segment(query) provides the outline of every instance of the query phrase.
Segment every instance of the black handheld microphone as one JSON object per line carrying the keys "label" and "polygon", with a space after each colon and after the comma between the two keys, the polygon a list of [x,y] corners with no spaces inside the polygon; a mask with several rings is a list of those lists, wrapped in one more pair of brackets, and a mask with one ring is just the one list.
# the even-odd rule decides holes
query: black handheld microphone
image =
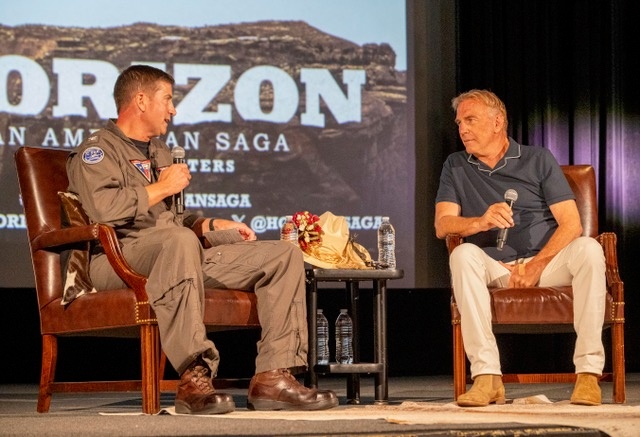
{"label": "black handheld microphone", "polygon": [[[185,163],[185,149],[179,146],[175,146],[171,151],[172,158],[174,164],[180,164]],[[182,190],[174,195],[174,202],[177,214],[184,214],[184,190]]]}
{"label": "black handheld microphone", "polygon": [[[511,209],[518,197],[518,193],[513,189],[508,189],[504,195],[504,199],[508,204]],[[497,250],[501,251],[507,239],[508,228],[504,228],[499,230],[497,241]]]}

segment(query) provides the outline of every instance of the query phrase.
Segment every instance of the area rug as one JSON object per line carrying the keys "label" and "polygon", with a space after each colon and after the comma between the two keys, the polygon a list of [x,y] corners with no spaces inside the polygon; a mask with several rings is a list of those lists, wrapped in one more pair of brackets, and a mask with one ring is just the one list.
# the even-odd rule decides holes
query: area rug
{"label": "area rug", "polygon": [[[420,424],[436,425],[441,424],[495,424],[514,423],[534,425],[560,425],[598,429],[613,437],[636,437],[640,435],[640,406],[633,406],[609,404],[591,407],[572,405],[568,401],[552,402],[542,395],[510,401],[504,405],[493,405],[477,408],[461,408],[454,403],[406,402],[396,405],[341,406],[329,410],[309,412],[293,411],[254,411],[239,409],[232,413],[208,417],[230,419],[291,420],[320,421],[335,420],[383,420],[390,423],[415,425]],[[176,415],[174,408],[170,407],[162,410],[161,414]]]}

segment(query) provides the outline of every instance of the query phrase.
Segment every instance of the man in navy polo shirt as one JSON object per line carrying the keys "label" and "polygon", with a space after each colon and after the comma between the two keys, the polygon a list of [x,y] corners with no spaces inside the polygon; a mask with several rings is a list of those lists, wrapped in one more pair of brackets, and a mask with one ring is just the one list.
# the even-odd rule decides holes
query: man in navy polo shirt
{"label": "man in navy polo shirt", "polygon": [[[557,161],[546,148],[520,145],[507,135],[507,115],[505,105],[494,93],[484,90],[470,90],[451,100],[464,150],[451,154],[444,164],[436,200],[435,225],[437,238],[444,238],[449,234],[460,234],[466,241],[451,253],[450,264],[454,294],[460,313],[464,346],[471,364],[472,388],[456,400],[459,406],[485,406],[494,402],[504,402],[505,395],[498,349],[491,325],[491,312],[488,286],[523,287],[573,285],[576,338],[574,362],[577,381],[570,402],[582,405],[597,405],[602,402],[598,379],[604,367],[604,350],[601,338],[605,307],[605,262],[602,249],[595,239],[581,236],[582,228],[574,196]],[[508,240],[497,246],[499,234],[508,228]]]}

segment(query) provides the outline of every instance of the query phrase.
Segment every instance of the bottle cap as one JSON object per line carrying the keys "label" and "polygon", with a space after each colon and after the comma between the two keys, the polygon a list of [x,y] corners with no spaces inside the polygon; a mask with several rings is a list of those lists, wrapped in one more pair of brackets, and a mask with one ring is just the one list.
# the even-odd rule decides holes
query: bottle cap
{"label": "bottle cap", "polygon": [[322,314],[323,312],[323,310],[321,309],[317,309],[317,314]]}

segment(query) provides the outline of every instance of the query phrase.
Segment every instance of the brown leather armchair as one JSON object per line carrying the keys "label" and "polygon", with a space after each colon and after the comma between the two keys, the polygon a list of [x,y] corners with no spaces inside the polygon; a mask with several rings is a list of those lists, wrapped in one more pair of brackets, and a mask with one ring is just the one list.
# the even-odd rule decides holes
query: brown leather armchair
{"label": "brown leather armchair", "polygon": [[[107,225],[96,223],[63,228],[61,224],[61,204],[58,194],[67,190],[68,182],[66,170],[68,151],[44,148],[22,147],[15,154],[19,182],[25,214],[36,287],[42,339],[42,362],[37,412],[48,412],[53,392],[130,391],[142,391],[142,411],[150,415],[160,410],[160,390],[175,389],[175,381],[162,381],[164,362],[155,315],[149,304],[145,288],[147,279],[131,269],[122,255],[114,230]],[[64,336],[136,337],[140,339],[141,353],[141,381],[62,382],[54,381],[58,350],[57,339]],[[83,295],[65,306],[61,305],[63,285],[61,275],[61,252],[70,249],[88,249],[87,242],[100,241],[115,270],[129,288],[100,291]],[[231,329],[259,328],[255,294],[251,291],[207,289],[205,293],[205,323],[208,332]]]}
{"label": "brown leather armchair", "polygon": [[[625,403],[624,321],[624,294],[623,283],[619,277],[616,247],[616,235],[612,233],[603,233],[598,236],[598,219],[595,174],[593,167],[588,165],[562,166],[563,172],[576,196],[576,200],[583,227],[583,235],[596,238],[603,248],[606,260],[606,273],[607,287],[605,325],[611,332],[611,362],[612,372],[604,374],[601,380],[613,382],[613,402],[618,403]],[[572,286],[558,287],[510,288],[490,288],[492,307],[492,320],[494,333],[540,333],[573,332]],[[451,312],[453,332],[453,357],[454,399],[466,392],[467,376],[467,363],[461,334],[460,317],[456,303],[452,295],[451,304]],[[545,383],[574,382],[576,377],[573,373],[543,373],[539,374],[503,374],[503,382],[532,383]],[[463,241],[458,235],[447,236],[447,245],[449,253]]]}

